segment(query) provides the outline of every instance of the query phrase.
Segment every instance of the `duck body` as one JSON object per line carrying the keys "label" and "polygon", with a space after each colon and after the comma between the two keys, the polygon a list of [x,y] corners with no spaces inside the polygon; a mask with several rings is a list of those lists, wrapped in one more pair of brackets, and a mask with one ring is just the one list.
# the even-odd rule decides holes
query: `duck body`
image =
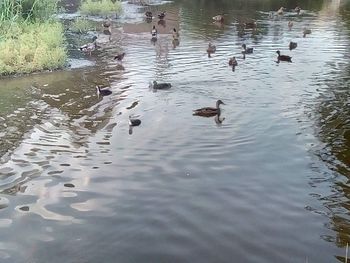
{"label": "duck body", "polygon": [[158,18],[162,20],[163,19],[165,18],[166,14],[166,12],[164,11],[162,12],[159,14],[158,13]]}
{"label": "duck body", "polygon": [[282,55],[281,56],[280,51],[275,52],[278,54],[277,62],[279,63],[280,61],[291,62],[292,62],[292,57],[286,55]]}
{"label": "duck body", "polygon": [[309,29],[304,29],[303,33],[303,37],[307,37],[305,36],[312,33],[313,32]]}
{"label": "duck body", "polygon": [[156,39],[157,37],[157,30],[154,25],[151,31],[151,35],[153,39]]}
{"label": "duck body", "polygon": [[153,19],[153,15],[151,11],[147,11],[146,13],[145,11],[145,15],[146,19]]}
{"label": "duck body", "polygon": [[289,49],[292,50],[297,48],[297,43],[296,42],[292,42],[292,40],[289,44]]}
{"label": "duck body", "polygon": [[280,9],[278,9],[276,13],[278,14],[276,15],[283,15],[284,11],[284,7],[280,7]]}
{"label": "duck body", "polygon": [[233,66],[234,67],[238,65],[237,61],[235,57],[233,57],[229,59],[229,66]]}
{"label": "duck body", "polygon": [[217,52],[216,51],[216,46],[211,44],[210,42],[208,45],[207,52],[208,54],[213,53]]}
{"label": "duck body", "polygon": [[257,22],[255,21],[251,21],[243,23],[244,27],[248,29],[255,29],[257,26]]}
{"label": "duck body", "polygon": [[216,107],[206,107],[194,110],[193,113],[194,116],[211,117],[216,115],[220,115],[221,113],[220,105],[223,104],[225,104],[220,100],[219,99],[216,103]]}
{"label": "duck body", "polygon": [[97,47],[97,42],[96,44],[97,38],[95,35],[92,40],[94,41],[90,43],[84,45],[79,48],[80,50],[81,51],[85,53],[89,53],[91,56],[92,51],[94,51]]}
{"label": "duck body", "polygon": [[173,40],[179,40],[179,34],[175,28],[174,27],[172,34]]}
{"label": "duck body", "polygon": [[103,96],[107,96],[112,94],[112,91],[108,89],[101,89],[101,88],[100,86],[96,86],[97,93],[98,97],[99,95]]}
{"label": "duck body", "polygon": [[157,83],[157,81],[153,81],[153,89],[167,89],[171,88],[172,85],[169,83]]}
{"label": "duck body", "polygon": [[223,23],[224,21],[224,15],[220,15],[222,14],[218,15],[217,15],[211,18],[216,22],[220,22]]}
{"label": "duck body", "polygon": [[129,126],[134,126],[132,127],[137,126],[139,126],[141,124],[141,120],[139,119],[133,118],[132,119],[130,115],[129,117]]}
{"label": "duck body", "polygon": [[109,21],[104,21],[102,24],[103,27],[105,28],[109,28],[113,25],[112,24],[111,20],[107,20]]}
{"label": "duck body", "polygon": [[244,45],[243,43],[242,47],[243,49],[242,53],[245,54],[252,54],[254,49],[252,48],[247,48],[245,43]]}
{"label": "duck body", "polygon": [[114,60],[122,61],[125,55],[125,52],[124,52],[120,54],[119,54],[114,57]]}

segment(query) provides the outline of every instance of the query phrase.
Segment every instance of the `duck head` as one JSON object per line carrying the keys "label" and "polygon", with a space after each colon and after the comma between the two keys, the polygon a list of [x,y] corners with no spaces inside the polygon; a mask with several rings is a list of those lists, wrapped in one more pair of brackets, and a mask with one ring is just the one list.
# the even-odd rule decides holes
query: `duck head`
{"label": "duck head", "polygon": [[278,51],[280,50],[276,51],[276,52],[280,57],[280,51]]}
{"label": "duck head", "polygon": [[216,105],[218,109],[221,104],[225,105],[225,103],[221,100],[217,100]]}
{"label": "duck head", "polygon": [[157,86],[157,81],[153,81],[153,87]]}
{"label": "duck head", "polygon": [[97,36],[95,36],[92,38],[92,42],[96,42],[97,38]]}
{"label": "duck head", "polygon": [[246,44],[242,44],[242,47],[245,51],[246,49]]}

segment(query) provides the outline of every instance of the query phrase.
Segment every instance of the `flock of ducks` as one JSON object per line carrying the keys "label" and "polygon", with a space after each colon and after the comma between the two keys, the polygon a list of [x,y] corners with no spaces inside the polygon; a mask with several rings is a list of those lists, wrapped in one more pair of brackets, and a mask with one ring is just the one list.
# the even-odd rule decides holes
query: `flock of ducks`
{"label": "flock of ducks", "polygon": [[[216,107],[206,107],[194,110],[192,114],[196,116],[211,117],[216,116],[220,119],[221,110],[219,106],[225,103],[221,100],[217,100]],[[94,36],[91,43],[86,44],[80,47],[81,51],[91,56],[91,53],[98,48],[97,43],[97,37]],[[171,83],[159,83],[154,81],[150,86],[156,90],[163,90],[171,88]],[[136,118],[129,117],[129,133],[132,134],[132,127],[141,125],[141,120]],[[286,55],[282,55],[278,49],[277,52],[277,63],[283,61],[288,62],[292,62],[292,57]],[[107,96],[113,93],[108,89],[102,89],[98,86],[96,86],[97,96]],[[254,53],[254,49],[251,47],[247,47],[246,44],[242,44],[242,51],[243,59],[245,59],[245,55]],[[153,25],[151,32],[151,41],[153,42],[157,41],[158,33],[155,25]],[[228,63],[233,72],[238,64],[236,57],[231,57]],[[225,13],[213,17],[214,22],[223,24],[225,20]],[[254,29],[258,26],[256,21],[247,21],[243,24],[245,28],[250,28]],[[209,42],[207,49],[208,57],[212,54],[216,52],[216,46]],[[147,22],[151,22],[154,18],[152,11],[145,11],[145,18]],[[173,28],[172,33],[173,41],[179,41],[180,36],[176,28]],[[280,16],[283,15],[286,9],[282,6],[274,14],[270,13],[269,17],[276,15]],[[110,19],[103,22],[102,26],[110,32],[110,30],[112,23]],[[116,55],[114,59],[121,62],[126,54],[124,52]],[[164,11],[157,14],[159,21],[163,21],[166,16],[166,12]],[[289,49],[292,50],[298,47],[296,42],[289,42]],[[311,33],[311,29],[304,29],[303,33],[303,37]],[[298,16],[302,9],[298,5],[294,10]],[[289,20],[288,25],[290,30],[293,26],[293,22]]]}

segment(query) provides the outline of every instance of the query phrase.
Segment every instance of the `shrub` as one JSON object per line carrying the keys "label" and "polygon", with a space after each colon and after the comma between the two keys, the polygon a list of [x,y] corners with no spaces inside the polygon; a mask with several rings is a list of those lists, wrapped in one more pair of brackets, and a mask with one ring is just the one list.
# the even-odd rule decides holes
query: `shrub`
{"label": "shrub", "polygon": [[96,0],[98,1],[90,0],[85,0],[82,4],[79,10],[82,14],[87,15],[92,15],[107,16],[113,14],[117,14],[117,15],[121,14],[122,10],[122,5],[120,1],[115,1],[114,4],[112,0]]}
{"label": "shrub", "polygon": [[37,23],[28,23],[16,24],[15,26],[19,32],[16,35],[12,34],[5,36],[4,40],[0,42],[0,51],[0,73],[2,75],[7,75],[17,73],[28,73],[43,70],[52,70],[62,68],[66,65],[67,57],[67,53],[64,44],[63,28],[62,24],[55,22]]}

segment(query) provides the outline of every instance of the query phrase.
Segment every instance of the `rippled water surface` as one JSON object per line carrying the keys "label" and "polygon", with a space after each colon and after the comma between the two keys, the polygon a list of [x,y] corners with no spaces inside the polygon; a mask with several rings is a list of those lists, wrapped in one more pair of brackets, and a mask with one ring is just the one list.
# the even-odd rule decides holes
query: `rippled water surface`
{"label": "rippled water surface", "polygon": [[[124,3],[125,14],[114,22],[110,41],[100,33],[101,48],[89,57],[76,51],[78,46],[88,38],[67,32],[72,66],[69,70],[0,80],[0,230],[0,262],[272,262],[344,262],[346,243],[350,241],[349,201],[350,193],[348,179],[350,175],[349,62],[350,8],[342,1],[308,1],[299,17],[293,12],[287,12],[282,16],[269,17],[269,13],[278,9],[282,3],[275,1],[180,1],[158,2],[148,7]],[[206,106],[214,106],[217,99],[225,101],[220,119],[192,116],[192,110]],[[142,21],[145,10],[154,12],[167,11],[166,24]],[[148,85],[153,80],[172,83],[172,89],[153,91]],[[107,97],[97,97],[95,85],[110,87],[113,93]],[[293,63],[276,63],[276,50],[292,57]],[[129,115],[139,117],[143,123],[129,131],[128,121]],[[180,31],[180,44],[174,47],[170,32],[174,26]],[[224,25],[212,23],[211,17],[224,11],[226,15]],[[160,34],[157,43],[151,43],[149,32],[154,23]],[[242,59],[241,48],[242,43],[254,48],[254,53]],[[209,59],[206,52],[208,41],[217,46],[217,51]],[[246,29],[242,24],[251,19],[257,20],[257,29]],[[236,56],[238,63],[234,73],[228,65],[228,58]],[[120,51],[127,52],[121,65],[112,59]],[[283,1],[289,10],[296,6],[296,1]],[[288,47],[290,40],[298,43],[297,49],[290,51]],[[313,34],[302,37],[303,28],[310,28]],[[294,21],[290,31],[287,21]]]}

